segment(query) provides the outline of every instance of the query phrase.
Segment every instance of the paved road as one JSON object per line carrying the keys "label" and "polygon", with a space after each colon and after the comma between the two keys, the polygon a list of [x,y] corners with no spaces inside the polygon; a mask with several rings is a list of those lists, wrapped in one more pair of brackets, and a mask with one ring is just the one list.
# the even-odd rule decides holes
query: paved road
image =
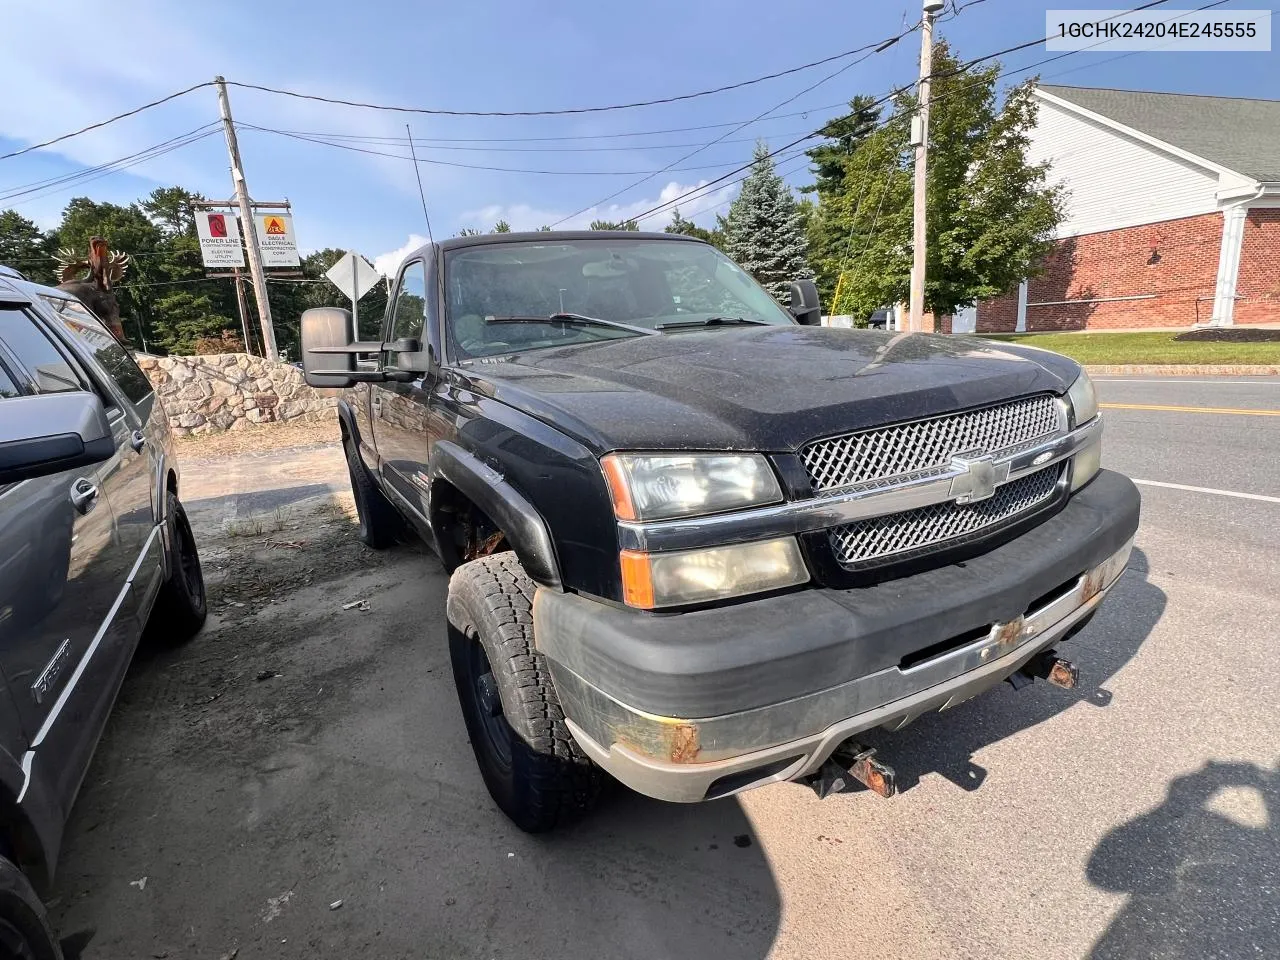
{"label": "paved road", "polygon": [[[549,839],[521,836],[493,809],[474,770],[456,709],[438,617],[446,581],[429,559],[404,551],[386,566],[306,589],[245,638],[246,647],[271,624],[301,623],[310,638],[285,674],[311,661],[336,700],[286,735],[269,726],[229,754],[216,775],[198,757],[158,757],[146,731],[168,720],[156,665],[131,681],[121,712],[147,705],[148,722],[113,726],[89,777],[63,860],[69,920],[99,925],[98,956],[218,957],[240,944],[240,957],[678,958],[682,960],[781,958],[1231,958],[1280,956],[1280,588],[1280,483],[1280,417],[1137,408],[1186,407],[1280,412],[1280,381],[1100,381],[1107,422],[1106,464],[1143,480],[1220,492],[1143,485],[1144,515],[1133,563],[1093,625],[1072,644],[1085,681],[1077,691],[1005,688],[876,741],[907,789],[891,802],[861,792],[820,801],[799,785],[779,785],[713,804],[676,808],[620,793],[588,824]],[[253,465],[208,492],[207,521],[260,503],[225,485],[265,483]],[[355,632],[335,605],[366,590],[377,593],[368,629]],[[311,461],[278,471],[298,486],[329,484]],[[152,878],[144,892],[127,884],[145,873]],[[279,491],[261,503],[289,501]]]}

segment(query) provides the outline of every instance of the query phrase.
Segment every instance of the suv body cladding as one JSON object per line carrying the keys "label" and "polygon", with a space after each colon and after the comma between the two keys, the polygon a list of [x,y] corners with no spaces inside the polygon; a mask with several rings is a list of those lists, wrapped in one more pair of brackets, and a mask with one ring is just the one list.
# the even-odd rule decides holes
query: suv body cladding
{"label": "suv body cladding", "polygon": [[[112,502],[107,488],[93,511],[106,518],[122,552],[111,572],[118,589],[103,621],[86,625],[93,642],[77,645],[59,667],[41,704],[49,706],[39,730],[21,716],[17,700],[35,696],[29,688],[36,676],[6,676],[7,688],[0,696],[0,833],[37,890],[47,890],[56,863],[66,820],[162,583],[171,571],[166,491],[178,489],[179,474],[167,418],[153,389],[133,402],[99,360],[95,351],[120,345],[113,339],[90,343],[86,338],[110,337],[101,323],[67,292],[28,282],[13,270],[0,271],[0,296],[19,309],[53,343],[82,381],[101,397],[117,435],[117,452],[110,461],[77,472],[88,475],[105,466],[131,487],[120,505]],[[0,518],[9,537],[20,537],[6,499],[26,484],[58,483],[69,471],[0,488]],[[14,350],[0,347],[0,355],[9,371],[29,381],[31,373]],[[28,640],[21,632],[6,639],[10,650]],[[70,332],[78,322],[80,334]]]}

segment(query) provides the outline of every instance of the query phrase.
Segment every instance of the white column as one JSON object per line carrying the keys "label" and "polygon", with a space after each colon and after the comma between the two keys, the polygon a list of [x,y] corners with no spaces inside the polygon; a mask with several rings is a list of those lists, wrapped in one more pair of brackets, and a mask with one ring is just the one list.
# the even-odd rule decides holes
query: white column
{"label": "white column", "polygon": [[1028,283],[1025,279],[1019,284],[1018,293],[1017,311],[1015,332],[1026,332],[1026,317],[1028,294]]}
{"label": "white column", "polygon": [[1222,210],[1224,219],[1212,315],[1210,323],[1216,326],[1226,326],[1233,325],[1234,308],[1247,208],[1241,203]]}

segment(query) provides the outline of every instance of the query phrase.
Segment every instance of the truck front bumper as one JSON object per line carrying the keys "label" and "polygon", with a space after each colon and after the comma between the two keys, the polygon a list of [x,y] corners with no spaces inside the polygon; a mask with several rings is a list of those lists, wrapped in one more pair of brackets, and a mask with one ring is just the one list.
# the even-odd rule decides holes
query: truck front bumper
{"label": "truck front bumper", "polygon": [[897,729],[924,713],[951,707],[1001,682],[1040,652],[1066,639],[1086,623],[1125,568],[1137,526],[1140,498],[1125,477],[1104,471],[1060,512],[1023,535],[972,560],[873,586],[842,591],[811,589],[711,610],[663,615],[636,612],[571,594],[539,590],[533,607],[538,648],[547,656],[570,729],[583,750],[612,775],[638,792],[669,801],[696,802],[814,773],[844,740],[875,726]]}

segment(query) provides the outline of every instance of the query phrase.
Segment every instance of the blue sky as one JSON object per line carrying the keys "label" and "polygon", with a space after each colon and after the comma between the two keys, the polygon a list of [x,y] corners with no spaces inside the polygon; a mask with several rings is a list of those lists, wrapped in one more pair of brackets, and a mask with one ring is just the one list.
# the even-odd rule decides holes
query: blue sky
{"label": "blue sky", "polygon": [[[0,63],[0,153],[64,133],[222,73],[229,79],[375,103],[462,109],[523,110],[618,103],[685,93],[780,70],[893,35],[919,17],[919,0],[825,0],[604,3],[475,0],[467,4],[324,0],[201,4],[139,0],[111,5],[70,0],[5,0],[6,53]],[[818,84],[776,113],[729,136],[684,162],[673,162],[732,127],[593,140],[452,144],[420,149],[422,159],[474,165],[573,172],[562,176],[421,165],[436,237],[506,219],[519,229],[554,222],[630,185],[620,196],[565,223],[581,226],[596,216],[619,220],[722,174],[750,158],[754,136],[778,146],[821,124],[855,93],[881,94],[915,76],[918,39],[914,36],[819,84],[844,61],[734,91],[675,104],[569,117],[469,118],[409,116],[296,100],[240,89],[230,91],[236,121],[276,129],[352,137],[403,138],[406,118],[418,139],[596,137],[745,121]],[[337,245],[389,262],[426,233],[411,163],[247,129],[240,134],[246,172],[255,199],[293,201],[299,242],[305,250]],[[1280,98],[1280,53],[1105,53],[1080,52],[1041,68],[1049,82],[1233,96]],[[130,155],[218,119],[214,91],[208,87],[125,121],[0,164],[0,193]],[[180,184],[215,198],[231,193],[225,145],[218,134],[66,191],[40,190],[7,205],[49,226],[72,195],[128,203],[160,185]],[[1019,0],[983,0],[938,27],[965,59],[1044,35],[1046,5]],[[732,186],[680,207],[685,215],[709,221],[734,195]],[[1010,70],[1047,57],[1042,45],[1004,58]],[[405,145],[388,142],[343,141],[367,149],[403,154]],[[802,159],[781,162],[793,184],[807,182]],[[1225,9],[1267,9],[1259,0],[1230,0]],[[1074,0],[1074,8],[1121,6]],[[671,163],[677,169],[631,184]],[[643,224],[660,230],[666,215]],[[1168,9],[1202,5],[1176,0]]]}

